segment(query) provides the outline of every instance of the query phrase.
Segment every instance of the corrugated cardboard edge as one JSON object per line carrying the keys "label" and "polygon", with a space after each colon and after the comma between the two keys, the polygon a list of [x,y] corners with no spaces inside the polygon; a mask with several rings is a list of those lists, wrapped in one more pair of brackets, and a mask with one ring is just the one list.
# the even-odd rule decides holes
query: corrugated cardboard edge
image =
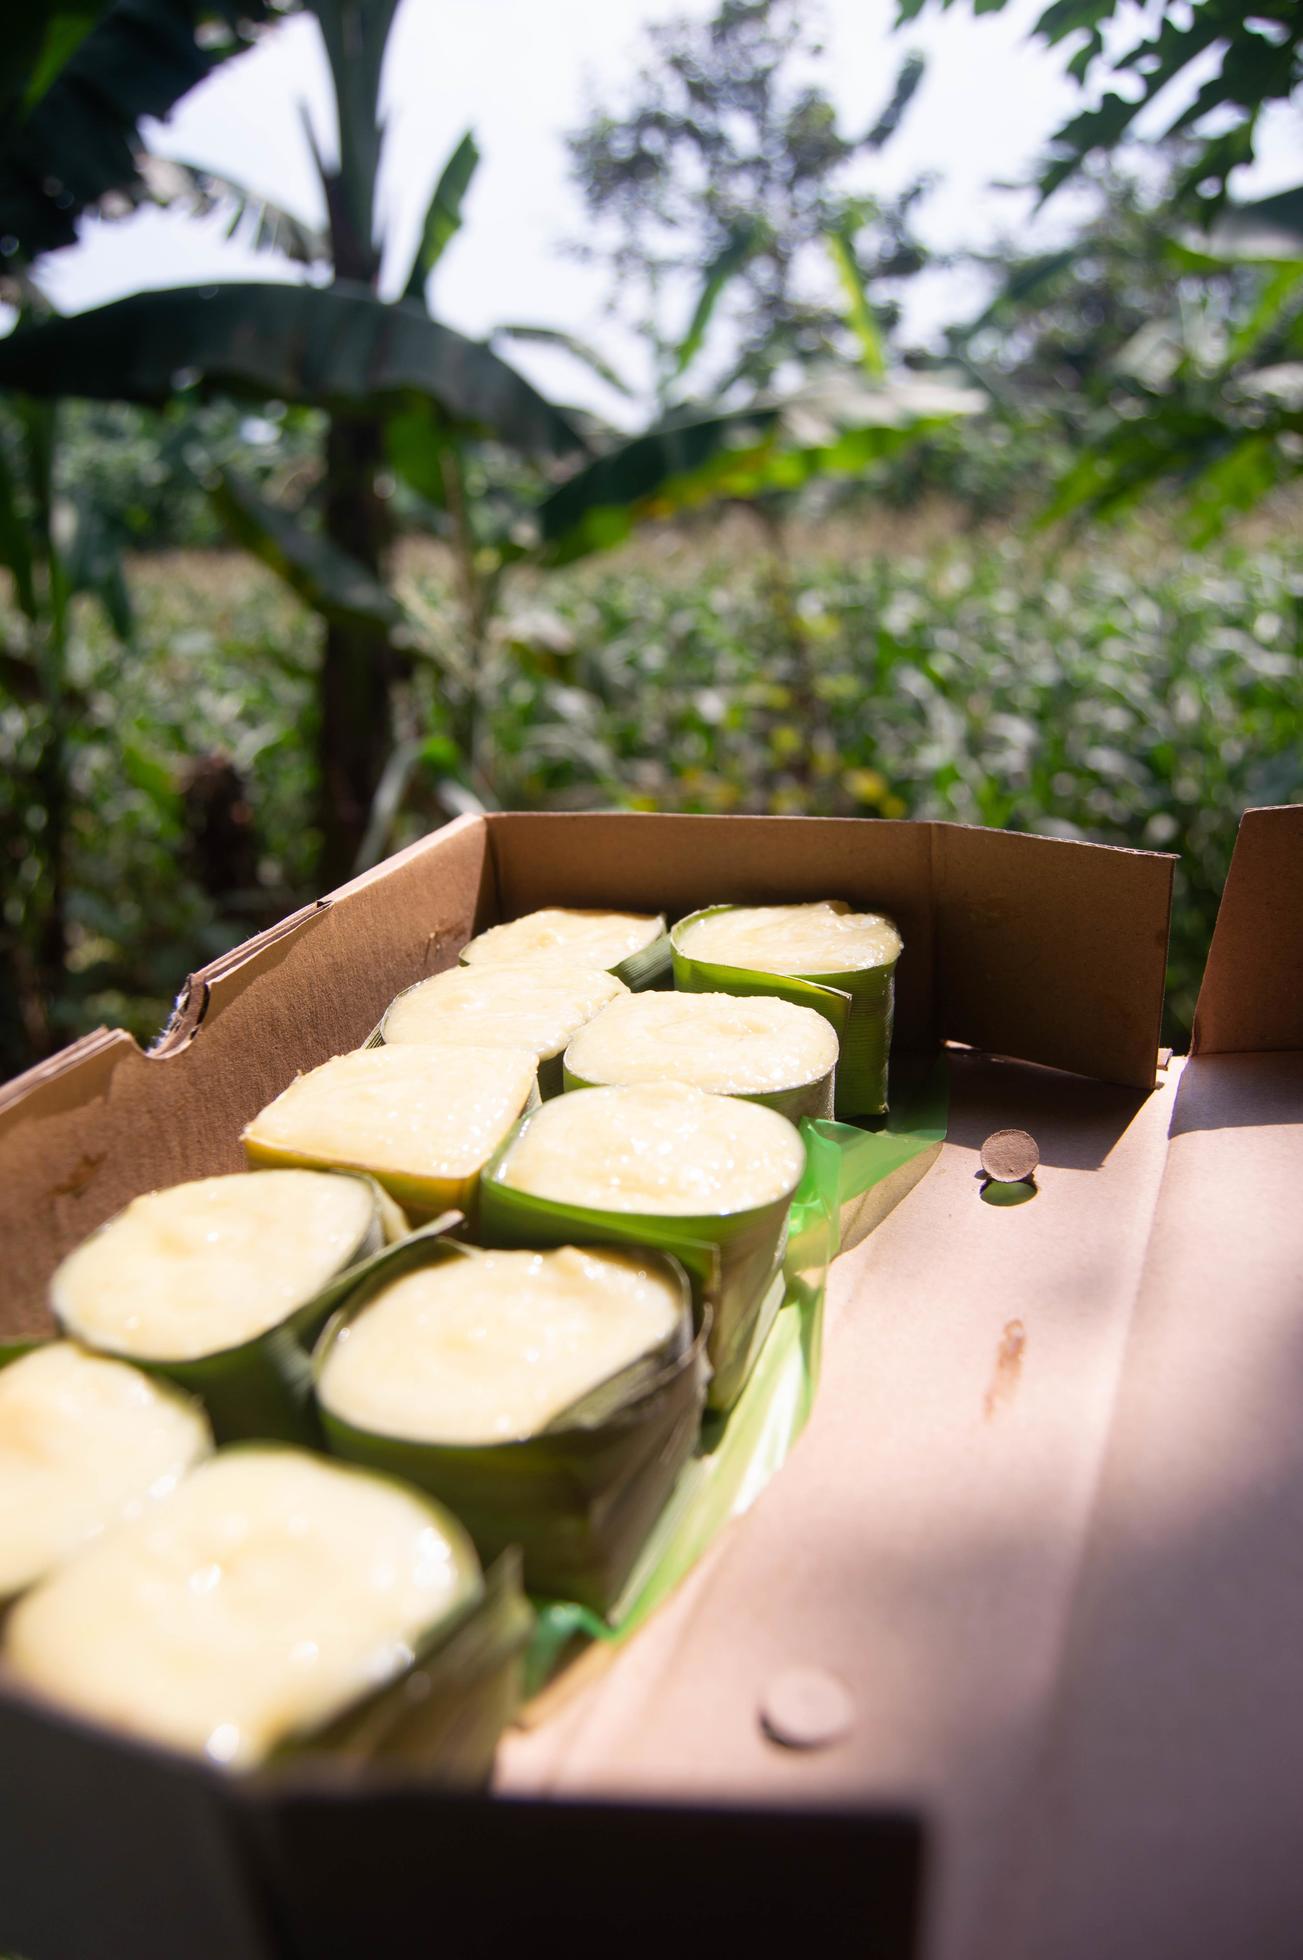
{"label": "corrugated cardboard edge", "polygon": [[6,1221],[8,1330],[19,1333],[49,1331],[43,1291],[56,1259],[140,1191],[244,1166],[239,1139],[243,1125],[301,1070],[361,1043],[399,987],[454,963],[466,936],[497,906],[483,818],[458,820],[198,971],[182,991],[176,1013],[156,1045],[146,1053],[122,1031],[100,1030],[19,1078],[0,1096],[0,1208]]}
{"label": "corrugated cardboard edge", "polygon": [[985,1959],[1150,1960],[1157,1953],[1212,1960],[1236,1951],[1263,1960],[1293,1960],[1303,1917],[1303,1872],[1297,1856],[1297,1771],[1303,1756],[1303,1650],[1290,1632],[1303,1622],[1303,1430],[1300,1426],[1299,1314],[1303,1293],[1303,807],[1248,811],[1241,825],[1199,999],[1196,1050],[1183,1068],[1091,1521],[1072,1602],[1052,1718],[1020,1828],[1007,1847],[1003,1908],[977,1952]]}
{"label": "corrugated cardboard edge", "polygon": [[1192,1055],[1257,1051],[1285,1051],[1303,1048],[1303,804],[1251,809],[1242,818],[1196,1008],[1191,1046]]}
{"label": "corrugated cardboard edge", "polygon": [[[830,818],[615,814],[603,816],[603,861],[594,864],[592,818],[583,815],[495,813],[487,819],[500,896],[507,917],[546,904],[605,903],[682,913],[709,901],[774,902],[809,889],[809,869],[816,854],[827,895],[886,911],[896,918],[906,943],[897,979],[897,1044],[915,1049],[944,1038],[1137,1088],[1153,1088],[1160,1031],[1174,863],[1171,855],[955,824]],[[746,864],[740,863],[735,840],[747,836]]]}

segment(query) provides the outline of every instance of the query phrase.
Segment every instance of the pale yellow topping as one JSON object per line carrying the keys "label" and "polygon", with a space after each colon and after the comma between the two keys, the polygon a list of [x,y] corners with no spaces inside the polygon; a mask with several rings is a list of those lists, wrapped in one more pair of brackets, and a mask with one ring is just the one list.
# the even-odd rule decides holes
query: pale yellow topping
{"label": "pale yellow topping", "polygon": [[577,1034],[566,1052],[566,1066],[586,1083],[627,1084],[667,1081],[684,1082],[717,1094],[760,1094],[809,1083],[827,1074],[837,1062],[839,1043],[832,1026],[817,1012],[769,997],[743,998],[726,994],[647,992],[614,1002]]}
{"label": "pale yellow topping", "polygon": [[422,1178],[463,1178],[478,1172],[523,1109],[535,1080],[536,1056],[520,1049],[463,1045],[403,1045],[356,1051],[333,1059],[303,1075],[255,1118],[244,1133],[247,1144],[316,1159]]}
{"label": "pale yellow topping", "polygon": [[21,1601],[8,1622],[6,1655],[20,1677],[58,1700],[113,1726],[237,1767],[254,1765],[281,1739],[315,1727],[408,1667],[417,1644],[477,1581],[472,1560],[444,1533],[438,1512],[397,1486],[296,1451],[241,1448],[215,1457],[139,1521],[111,1533]]}
{"label": "pale yellow topping", "polygon": [[19,1592],[109,1526],[138,1516],[151,1501],[166,1495],[213,1444],[207,1421],[198,1406],[125,1363],[92,1355],[70,1342],[58,1340],[0,1369],[0,1599]]}
{"label": "pale yellow topping", "polygon": [[592,1209],[704,1217],[752,1208],[791,1194],[804,1167],[804,1147],[797,1129],[784,1117],[766,1108],[678,1084],[580,1089],[550,1102],[530,1118],[508,1151],[500,1171],[503,1182],[521,1191]]}
{"label": "pale yellow topping", "polygon": [[568,1248],[545,1252],[495,1251],[476,1258],[456,1257],[410,1274],[386,1289],[335,1339],[321,1374],[318,1393],[329,1410],[361,1428],[402,1437],[460,1444],[490,1443],[533,1436],[575,1400],[669,1338],[683,1312],[681,1291],[667,1272],[632,1254]]}
{"label": "pale yellow topping", "polygon": [[882,914],[853,912],[840,900],[803,904],[729,908],[700,919],[676,932],[677,949],[685,956],[712,963],[794,976],[857,971],[890,963],[899,956],[903,943],[893,923]]}
{"label": "pale yellow topping", "polygon": [[72,1253],[57,1270],[51,1287],[54,1308],[64,1326],[92,1345],[142,1359],[184,1360],[236,1347],[280,1323],[315,1294],[357,1255],[374,1218],[374,1195],[362,1181],[315,1171],[283,1170],[204,1178],[140,1197]]}
{"label": "pale yellow topping", "polygon": [[482,1046],[504,1046],[528,1049],[539,1059],[555,1056],[589,1019],[628,992],[623,982],[603,970],[576,969],[556,960],[455,968],[431,978],[395,999],[385,1018],[383,1033],[386,1044],[471,1041]]}
{"label": "pale yellow topping", "polygon": [[481,933],[467,944],[460,957],[464,963],[501,963],[561,954],[587,968],[613,968],[632,954],[646,949],[665,931],[663,917],[623,912],[557,908],[545,908]]}

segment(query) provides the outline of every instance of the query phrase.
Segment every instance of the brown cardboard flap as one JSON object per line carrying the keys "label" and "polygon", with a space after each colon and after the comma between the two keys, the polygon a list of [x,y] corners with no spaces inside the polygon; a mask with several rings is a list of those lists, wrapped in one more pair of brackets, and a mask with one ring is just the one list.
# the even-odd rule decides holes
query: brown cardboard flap
{"label": "brown cardboard flap", "polygon": [[194,1177],[243,1168],[240,1129],[300,1071],[361,1043],[397,990],[454,962],[465,939],[494,910],[483,820],[464,818],[342,890],[191,977],[176,1022],[149,1055],[124,1034],[103,1031],[15,1081],[0,1108],[0,1214],[6,1247],[5,1334],[48,1330],[44,1290],[55,1263],[96,1225],[142,1191]]}
{"label": "brown cardboard flap", "polygon": [[1303,1276],[1303,1054],[1202,1055],[1185,1066],[1152,1238],[1147,1253],[1104,1473],[1062,1668],[1060,1704],[1031,1800],[1006,1854],[1016,1927],[995,1951],[1018,1960],[1149,1960],[1173,1954],[1184,1960],[1291,1960],[1299,1952],[1303,1904],[1298,1842],[1299,1765],[1303,1762]]}
{"label": "brown cardboard flap", "polygon": [[1194,1054],[1303,1049],[1303,804],[1250,810],[1242,818],[1198,1000],[1191,1047]]}
{"label": "brown cardboard flap", "polygon": [[940,824],[934,826],[938,960],[945,1036],[972,1046],[1143,1088],[1152,1087],[1160,1035],[1172,878],[1172,860],[1137,851],[1112,850],[1072,841]]}
{"label": "brown cardboard flap", "polygon": [[838,896],[894,915],[906,942],[897,983],[897,1043],[909,1048],[943,1037],[1141,1088],[1152,1087],[1159,1039],[1173,864],[1165,855],[946,824],[830,819],[626,815],[494,815],[488,819],[504,917],[546,904],[625,905],[680,913],[714,901],[764,901]]}
{"label": "brown cardboard flap", "polygon": [[905,942],[897,980],[897,1039],[906,1047],[922,1047],[934,1039],[931,865],[931,825],[839,819],[650,815],[629,813],[604,816],[494,814],[488,821],[504,918],[547,905],[609,906],[667,912],[671,920],[710,902],[757,902],[842,897],[866,909],[883,909],[896,919]]}
{"label": "brown cardboard flap", "polygon": [[55,1262],[91,1229],[142,1190],[240,1166],[239,1129],[300,1070],[361,1043],[395,992],[452,963],[469,934],[490,921],[552,903],[639,906],[678,914],[715,899],[844,898],[893,913],[907,941],[897,980],[897,1038],[902,1046],[925,1046],[943,1034],[1147,1089],[1153,1083],[1172,861],[1164,856],[945,825],[846,820],[622,815],[502,815],[461,819],[191,976],[172,1024],[148,1056],[126,1037],[104,1031],[18,1080],[0,1100],[0,1223],[11,1247],[8,1326],[24,1332],[46,1326],[42,1291]]}
{"label": "brown cardboard flap", "polygon": [[[1148,1095],[1024,1065],[958,1054],[953,1060],[951,1127],[937,1163],[903,1206],[832,1270],[823,1375],[810,1424],[783,1472],[609,1671],[536,1733],[509,1738],[500,1762],[509,1790],[806,1803],[895,1799],[921,1803],[937,1836],[931,1955],[970,1960],[991,1930],[996,1886],[1039,1753],[1165,1152],[1171,1085]],[[850,1734],[824,1750],[786,1751],[767,1740],[757,1719],[761,1697],[774,1674],[795,1664],[829,1670],[851,1690],[856,1714]],[[999,1124],[1026,1126],[1042,1145],[1038,1195],[1013,1210],[983,1204],[977,1167],[982,1138]]]}

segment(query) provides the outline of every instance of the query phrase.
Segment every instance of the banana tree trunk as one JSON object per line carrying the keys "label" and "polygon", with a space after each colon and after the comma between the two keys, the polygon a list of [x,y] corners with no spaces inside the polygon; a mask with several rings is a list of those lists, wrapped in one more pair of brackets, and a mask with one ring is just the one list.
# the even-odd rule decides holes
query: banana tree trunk
{"label": "banana tree trunk", "polygon": [[[371,805],[394,742],[392,687],[405,667],[402,657],[382,631],[364,624],[327,624],[320,681],[318,740],[319,887],[326,891],[352,875],[367,828]],[[327,431],[325,526],[328,537],[381,580],[391,530],[384,503],[376,492],[376,477],[383,464],[383,426],[371,417],[334,415]]]}

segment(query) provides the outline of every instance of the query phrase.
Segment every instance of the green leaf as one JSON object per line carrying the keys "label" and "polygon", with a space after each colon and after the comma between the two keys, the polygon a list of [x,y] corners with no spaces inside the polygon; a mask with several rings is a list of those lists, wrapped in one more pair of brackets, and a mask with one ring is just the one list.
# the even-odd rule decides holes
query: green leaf
{"label": "green leaf", "polygon": [[95,598],[102,607],[115,634],[125,646],[133,645],[135,634],[134,611],[122,564],[122,541],[107,511],[84,496],[74,500],[72,534],[63,555],[63,572],[68,593],[85,593]]}
{"label": "green leaf", "polygon": [[472,132],[467,130],[446,163],[436,185],[426,214],[416,252],[404,290],[404,299],[423,300],[428,279],[447,246],[462,224],[462,204],[480,159],[480,153]]}
{"label": "green leaf", "polygon": [[854,243],[856,227],[852,221],[826,232],[825,241],[846,296],[849,322],[860,345],[861,361],[866,373],[875,381],[885,376],[887,366],[884,345],[870,306],[862,273],[855,255]]}
{"label": "green leaf", "polygon": [[1303,185],[1263,199],[1224,207],[1211,230],[1202,241],[1193,241],[1218,260],[1265,260],[1273,262],[1303,261]]}
{"label": "green leaf", "polygon": [[225,174],[174,158],[163,158],[149,154],[140,158],[140,173],[153,202],[163,208],[180,207],[198,218],[223,209],[228,217],[227,238],[243,231],[244,241],[255,251],[276,251],[298,264],[315,266],[329,263],[330,241],[324,232],[262,193]]}
{"label": "green leaf", "polygon": [[44,396],[76,395],[162,406],[187,388],[366,412],[413,395],[430,399],[461,426],[488,430],[515,448],[555,458],[583,451],[584,444],[566,419],[491,350],[431,320],[414,302],[383,304],[363,287],[231,283],[142,293],[85,313],[32,326],[0,342],[0,385]]}
{"label": "green leaf", "polygon": [[1017,267],[1008,277],[980,315],[959,331],[959,338],[966,342],[1010,312],[1026,304],[1054,282],[1077,261],[1078,251],[1073,247],[1038,256]]}
{"label": "green leaf", "polygon": [[75,242],[78,217],[112,192],[133,206],[150,195],[139,171],[141,117],[166,117],[178,101],[229,57],[253,44],[257,27],[279,16],[272,0],[242,0],[240,7],[210,0],[118,0],[113,6],[73,5],[26,9],[39,25],[26,33],[6,20],[5,54],[0,66],[0,234],[17,240],[16,258],[27,263],[39,254]]}
{"label": "green leaf", "polygon": [[277,574],[311,608],[332,623],[367,629],[386,637],[405,618],[398,602],[365,568],[322,535],[303,528],[294,517],[267,504],[225,472],[211,492],[216,508],[235,540]]}
{"label": "green leaf", "polygon": [[447,489],[443,454],[450,439],[448,430],[436,410],[427,402],[413,401],[385,419],[385,443],[387,459],[394,470],[435,511],[444,510],[447,502]]}
{"label": "green leaf", "polygon": [[721,250],[705,271],[701,288],[688,330],[676,353],[672,372],[675,376],[682,375],[702,346],[716,304],[727,286],[758,249],[762,235],[761,229],[753,224],[736,225]]}
{"label": "green leaf", "polygon": [[626,397],[633,397],[634,391],[590,344],[559,328],[526,324],[507,324],[494,327],[489,340],[508,339],[521,343],[547,346],[563,351],[586,367],[602,381]]}
{"label": "green leaf", "polygon": [[0,561],[11,574],[19,605],[28,618],[36,618],[37,606],[34,578],[34,559],[31,536],[4,450],[0,444]]}
{"label": "green leaf", "polygon": [[1224,365],[1227,371],[1246,358],[1275,327],[1303,288],[1303,258],[1298,261],[1278,266],[1267,272],[1248,317],[1236,330],[1228,346]]}
{"label": "green leaf", "polygon": [[882,388],[838,375],[749,410],[674,425],[642,435],[580,471],[543,502],[539,510],[544,563],[560,564],[622,541],[641,521],[668,516],[722,496],[750,500],[773,491],[790,491],[821,475],[859,474],[930,431],[985,405],[985,396],[937,380],[907,380]]}
{"label": "green leaf", "polygon": [[898,73],[891,97],[886,107],[862,140],[862,146],[872,151],[883,149],[897,131],[908,107],[924,78],[926,66],[923,56],[913,51],[905,59]]}
{"label": "green leaf", "polygon": [[12,22],[7,22],[0,62],[0,102],[6,115],[22,116],[36,106],[69,62],[79,47],[113,0],[46,0],[46,4],[26,7]]}

